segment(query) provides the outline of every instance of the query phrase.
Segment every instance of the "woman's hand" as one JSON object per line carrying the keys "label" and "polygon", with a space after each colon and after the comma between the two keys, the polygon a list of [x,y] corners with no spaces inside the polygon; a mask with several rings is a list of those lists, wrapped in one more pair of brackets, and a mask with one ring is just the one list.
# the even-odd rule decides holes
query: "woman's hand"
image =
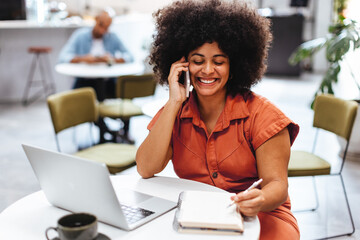
{"label": "woman's hand", "polygon": [[185,61],[185,57],[183,57],[171,65],[170,72],[168,77],[169,89],[169,99],[160,115],[159,115],[158,119],[152,128],[149,134],[138,149],[136,156],[137,169],[140,175],[144,178],[148,178],[154,176],[154,174],[161,172],[166,166],[173,155],[173,151],[171,143],[173,129],[175,120],[183,102],[186,100],[186,96],[185,87],[179,83],[179,78],[183,71],[188,71],[189,63]]}
{"label": "woman's hand", "polygon": [[185,62],[185,57],[182,57],[181,59],[173,63],[171,66],[170,72],[168,77],[169,87],[169,101],[180,104],[186,100],[186,97],[185,86],[180,83],[179,84],[179,79],[183,71],[188,71],[189,62]]}
{"label": "woman's hand", "polygon": [[237,210],[241,212],[243,215],[248,216],[256,216],[261,209],[265,201],[265,198],[261,189],[253,189],[247,192],[245,191],[241,192],[236,195],[231,197],[231,200],[235,201],[235,203],[237,206]]}

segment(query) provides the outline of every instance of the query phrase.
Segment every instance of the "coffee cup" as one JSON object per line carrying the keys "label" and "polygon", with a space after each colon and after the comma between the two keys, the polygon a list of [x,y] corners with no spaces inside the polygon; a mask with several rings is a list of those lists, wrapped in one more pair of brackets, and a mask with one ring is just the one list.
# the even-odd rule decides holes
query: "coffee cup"
{"label": "coffee cup", "polygon": [[87,213],[75,213],[73,214],[66,215],[60,218],[57,223],[57,227],[50,227],[46,229],[45,234],[47,239],[50,240],[48,233],[51,229],[58,233],[58,238],[61,240],[92,240],[96,238],[98,234],[97,227],[97,219],[94,215]]}

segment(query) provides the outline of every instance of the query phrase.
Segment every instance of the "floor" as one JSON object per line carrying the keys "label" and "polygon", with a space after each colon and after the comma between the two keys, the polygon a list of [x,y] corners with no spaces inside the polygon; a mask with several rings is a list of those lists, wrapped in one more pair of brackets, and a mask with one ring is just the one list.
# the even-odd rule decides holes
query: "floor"
{"label": "floor", "polygon": [[[18,103],[0,103],[0,135],[2,143],[0,147],[0,212],[19,199],[35,191],[41,190],[30,166],[21,148],[22,143],[30,144],[49,149],[56,150],[56,145],[50,117],[44,100],[40,100],[25,107]],[[337,178],[329,177],[318,177],[316,180],[321,204],[317,212],[301,212],[302,209],[313,206],[315,202],[311,180],[302,178],[289,178],[289,190],[294,211],[300,227],[301,239],[316,239],[328,234],[336,234],[349,230],[350,222]],[[311,145],[314,135],[314,130],[311,126],[312,122],[312,111],[308,108],[321,76],[314,74],[304,74],[299,78],[281,78],[267,77],[252,90],[269,99],[291,118],[300,125],[301,131],[293,146],[293,149],[311,150]],[[335,239],[360,239],[360,206],[357,201],[360,197],[360,161],[347,161],[343,174],[357,231],[352,236]],[[76,150],[74,146],[75,141],[81,145],[88,137],[83,134],[88,126],[83,126],[74,130],[66,131],[59,135],[62,151],[70,153]],[[333,135],[321,134],[319,140],[327,143],[327,147],[317,149],[319,153],[336,165],[338,153],[340,148],[338,141]],[[147,133],[146,127],[151,118],[145,116],[133,118],[131,123],[130,133],[137,146],[143,141]],[[140,105],[154,99],[167,98],[167,88],[158,87],[155,96],[150,99],[136,99],[137,103]],[[170,165],[160,174],[170,176],[175,176]],[[137,174],[133,168],[121,174]],[[118,123],[108,121],[113,127],[117,127]]]}

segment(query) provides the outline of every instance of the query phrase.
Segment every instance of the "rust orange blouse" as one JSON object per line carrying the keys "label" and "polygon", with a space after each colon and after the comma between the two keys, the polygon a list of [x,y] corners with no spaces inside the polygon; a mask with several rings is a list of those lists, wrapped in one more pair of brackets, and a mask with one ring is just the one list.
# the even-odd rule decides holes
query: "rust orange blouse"
{"label": "rust orange blouse", "polygon": [[[189,179],[209,184],[234,193],[245,190],[258,178],[255,154],[255,150],[266,141],[286,127],[288,128],[292,145],[298,133],[300,127],[287,117],[267,99],[251,92],[243,96],[239,94],[234,97],[228,95],[224,109],[219,117],[212,133],[208,134],[205,124],[201,119],[197,104],[196,95],[193,91],[190,98],[184,103],[177,116],[173,127],[172,138],[173,155],[172,160],[175,172],[181,178]],[[261,224],[261,230],[260,239],[299,239],[299,232],[296,220],[290,210],[290,202],[289,197],[286,202],[271,212],[260,212],[258,216]],[[162,108],[148,125],[150,131],[163,110]]]}

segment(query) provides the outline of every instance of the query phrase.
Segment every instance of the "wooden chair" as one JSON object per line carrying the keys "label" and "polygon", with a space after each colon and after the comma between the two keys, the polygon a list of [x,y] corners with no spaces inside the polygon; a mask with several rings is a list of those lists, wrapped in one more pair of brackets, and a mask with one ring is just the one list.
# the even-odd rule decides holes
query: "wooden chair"
{"label": "wooden chair", "polygon": [[[48,97],[47,101],[50,112],[55,134],[58,150],[60,151],[59,141],[56,135],[63,130],[76,126],[83,123],[90,123],[92,124],[98,120],[98,108],[95,91],[89,87],[72,90],[55,94]],[[137,149],[134,145],[111,143],[106,143],[92,146],[83,150],[76,152],[74,155],[94,161],[105,163],[109,169],[110,173],[114,174],[135,165],[135,157]]]}
{"label": "wooden chair", "polygon": [[120,136],[124,142],[131,142],[128,137],[130,118],[136,116],[143,115],[141,108],[132,102],[133,98],[150,96],[155,94],[156,84],[154,80],[154,74],[145,74],[143,75],[132,75],[122,76],[117,79],[116,88],[116,100],[105,101],[99,104],[99,109],[100,117],[103,118],[108,117],[114,119],[120,119],[124,124],[123,128],[123,132]]}
{"label": "wooden chair", "polygon": [[[346,158],[350,138],[355,118],[357,113],[358,103],[354,101],[344,100],[338,98],[331,95],[320,95],[316,97],[314,105],[314,113],[313,126],[317,129],[312,152],[300,151],[292,151],[291,154],[288,170],[288,177],[310,176],[312,177],[316,196],[316,207],[310,210],[315,211],[319,205],[316,188],[315,177],[321,175],[334,175],[339,176],[341,183],[347,206],[347,210],[351,219],[352,231],[347,233],[333,236],[327,236],[326,239],[353,234],[355,230],[354,223],[342,175],[342,172]],[[331,165],[329,162],[315,154],[315,147],[317,143],[317,139],[319,128],[333,133],[346,140],[346,144],[341,164],[339,171],[331,172]]]}

